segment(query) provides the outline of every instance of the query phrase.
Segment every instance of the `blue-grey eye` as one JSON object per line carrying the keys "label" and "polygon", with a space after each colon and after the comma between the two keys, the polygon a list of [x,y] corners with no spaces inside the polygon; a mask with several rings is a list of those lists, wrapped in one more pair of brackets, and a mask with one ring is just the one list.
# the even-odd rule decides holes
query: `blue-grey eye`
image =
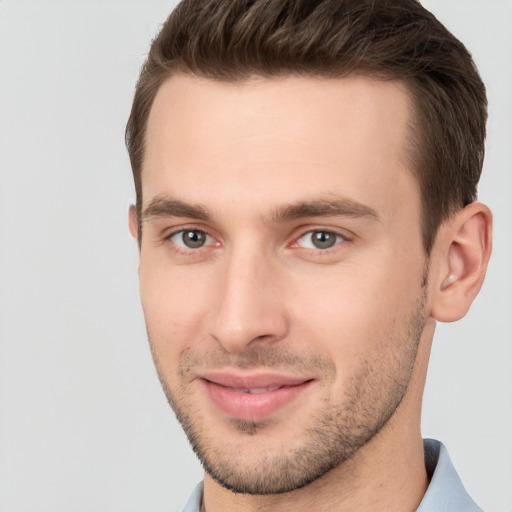
{"label": "blue-grey eye", "polygon": [[187,249],[197,249],[211,243],[212,240],[211,237],[201,230],[185,229],[174,234],[169,238],[176,246]]}
{"label": "blue-grey eye", "polygon": [[297,240],[300,247],[311,249],[318,249],[323,250],[331,248],[342,241],[343,241],[343,237],[333,232],[327,231],[320,230],[316,231],[312,231],[305,234]]}

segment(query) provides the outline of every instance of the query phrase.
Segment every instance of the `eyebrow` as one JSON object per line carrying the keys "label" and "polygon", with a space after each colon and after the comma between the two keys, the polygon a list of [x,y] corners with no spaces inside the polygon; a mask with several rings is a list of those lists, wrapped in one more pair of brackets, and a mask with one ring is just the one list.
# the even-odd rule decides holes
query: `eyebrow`
{"label": "eyebrow", "polygon": [[[266,219],[268,223],[275,224],[307,217],[318,217],[341,216],[356,218],[368,217],[379,220],[379,216],[376,210],[362,203],[343,197],[337,197],[332,199],[321,199],[294,203],[277,207]],[[210,221],[212,217],[206,208],[200,205],[190,204],[173,198],[158,196],[151,200],[150,204],[143,210],[142,219],[147,220],[157,217],[182,217],[205,221]]]}
{"label": "eyebrow", "polygon": [[271,222],[276,223],[308,217],[318,217],[341,216],[356,218],[370,217],[377,220],[380,218],[376,210],[362,203],[343,197],[337,197],[332,199],[323,199],[301,202],[295,204],[285,205],[277,208],[270,217]]}
{"label": "eyebrow", "polygon": [[149,204],[144,210],[142,216],[143,220],[146,220],[157,217],[183,217],[206,221],[209,221],[211,217],[206,208],[199,205],[192,205],[176,199],[158,196],[153,198]]}

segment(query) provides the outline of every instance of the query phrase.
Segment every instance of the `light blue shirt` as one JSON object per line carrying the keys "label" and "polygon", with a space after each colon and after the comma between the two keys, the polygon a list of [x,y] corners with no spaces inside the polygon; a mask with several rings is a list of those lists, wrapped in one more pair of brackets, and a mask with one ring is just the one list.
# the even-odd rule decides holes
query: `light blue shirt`
{"label": "light blue shirt", "polygon": [[[419,507],[416,512],[484,512],[469,496],[456,472],[444,445],[438,441],[430,439],[425,439],[424,444],[426,469],[428,474],[431,478],[429,486]],[[202,496],[203,486],[202,482],[197,485],[182,512],[200,512],[200,507]]]}

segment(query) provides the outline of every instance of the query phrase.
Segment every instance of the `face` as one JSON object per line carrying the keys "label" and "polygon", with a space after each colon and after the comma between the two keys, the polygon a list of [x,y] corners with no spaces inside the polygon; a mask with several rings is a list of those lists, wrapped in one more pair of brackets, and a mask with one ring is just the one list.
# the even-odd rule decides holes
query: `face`
{"label": "face", "polygon": [[407,164],[407,124],[410,108],[407,92],[400,83],[373,81],[367,78],[323,79],[306,78],[254,79],[240,85],[177,75],[162,85],[155,99],[148,123],[146,152],[142,175],[143,201],[140,279],[142,300],[152,352],[160,378],[170,402],[208,473],[225,487],[242,493],[267,494],[288,491],[304,486],[354,457],[396,413],[409,385],[425,323],[425,256],[421,242],[419,189]]}

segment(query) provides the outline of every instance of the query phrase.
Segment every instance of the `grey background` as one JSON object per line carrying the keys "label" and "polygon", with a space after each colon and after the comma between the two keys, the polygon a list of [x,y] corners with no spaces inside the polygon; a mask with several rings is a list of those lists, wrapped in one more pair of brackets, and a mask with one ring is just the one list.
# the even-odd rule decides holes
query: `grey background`
{"label": "grey background", "polygon": [[[138,71],[151,39],[175,2],[158,0],[93,1],[65,0],[0,0],[0,507],[0,512],[178,511],[202,473],[164,398],[151,362],[138,295],[136,246],[127,233],[127,208],[134,198],[128,159],[123,144],[123,132]],[[486,283],[469,316],[458,324],[439,325],[426,392],[423,425],[424,435],[443,439],[466,486],[488,512],[512,511],[512,200],[512,2],[508,0],[433,0],[424,2],[472,51],[490,92],[488,153],[479,197],[495,211],[495,249]]]}

